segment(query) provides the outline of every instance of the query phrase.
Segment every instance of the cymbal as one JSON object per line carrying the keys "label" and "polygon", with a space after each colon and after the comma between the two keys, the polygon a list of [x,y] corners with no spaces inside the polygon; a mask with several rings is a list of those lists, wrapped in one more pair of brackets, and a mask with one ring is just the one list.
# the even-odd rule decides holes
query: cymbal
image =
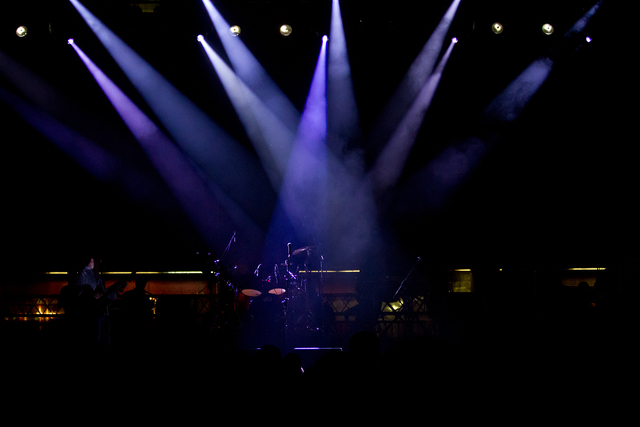
{"label": "cymbal", "polygon": [[300,254],[304,252],[308,252],[306,253],[308,254],[316,250],[317,248],[317,246],[307,246],[295,250],[292,252],[292,256],[295,256]]}

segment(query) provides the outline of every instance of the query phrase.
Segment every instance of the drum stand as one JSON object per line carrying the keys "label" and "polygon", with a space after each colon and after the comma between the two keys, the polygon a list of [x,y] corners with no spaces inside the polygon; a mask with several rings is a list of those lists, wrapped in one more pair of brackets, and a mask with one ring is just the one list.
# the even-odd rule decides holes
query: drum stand
{"label": "drum stand", "polygon": [[[285,321],[290,320],[285,323],[285,330],[292,334],[297,338],[307,338],[307,333],[316,334],[321,334],[325,333],[322,319],[317,317],[322,315],[322,290],[323,286],[322,263],[323,258],[321,256],[320,267],[320,277],[317,286],[310,286],[309,278],[311,278],[308,264],[304,264],[304,273],[301,271],[295,276],[297,280],[297,286],[293,286],[291,281],[288,289],[289,295],[286,302],[290,299],[294,304],[285,315]],[[289,314],[290,319],[286,319],[286,314]]]}

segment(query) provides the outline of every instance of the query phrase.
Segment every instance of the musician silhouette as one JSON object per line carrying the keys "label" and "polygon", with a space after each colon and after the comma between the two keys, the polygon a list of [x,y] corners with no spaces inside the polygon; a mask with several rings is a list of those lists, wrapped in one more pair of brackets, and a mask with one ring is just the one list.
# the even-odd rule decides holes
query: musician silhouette
{"label": "musician silhouette", "polygon": [[110,333],[109,304],[115,300],[120,292],[126,285],[126,281],[119,281],[107,289],[100,273],[101,259],[92,257],[87,260],[74,285],[76,300],[73,305],[75,319],[78,324],[78,344],[86,344],[100,348],[107,348],[110,344]]}
{"label": "musician silhouette", "polygon": [[153,318],[154,301],[151,299],[152,295],[146,291],[147,279],[137,276],[134,289],[128,291],[123,294],[121,298],[121,306],[125,316],[127,340],[129,344],[141,344],[141,340],[145,339],[144,334],[151,329]]}

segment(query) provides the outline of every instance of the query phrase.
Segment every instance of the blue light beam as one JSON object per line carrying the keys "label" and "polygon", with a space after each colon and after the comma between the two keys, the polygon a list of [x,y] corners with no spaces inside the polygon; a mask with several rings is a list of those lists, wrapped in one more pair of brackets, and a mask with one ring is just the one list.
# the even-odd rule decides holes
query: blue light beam
{"label": "blue light beam", "polygon": [[[211,194],[208,187],[194,170],[191,163],[184,156],[175,144],[165,136],[162,132],[95,64],[74,42],[72,46],[126,125],[145,152],[176,198],[180,203],[185,212],[210,248],[217,248],[234,229],[233,224]],[[224,225],[231,226],[229,230],[225,230]]]}
{"label": "blue light beam", "polygon": [[[269,181],[255,157],[245,150],[201,110],[190,101],[110,30],[77,0],[70,0],[74,6],[163,124],[173,139],[184,151],[221,189],[249,215],[266,227],[268,220],[265,207],[271,205],[273,192],[269,185]],[[248,189],[241,192],[237,188]]]}
{"label": "blue light beam", "polygon": [[[326,81],[326,58],[327,44],[325,39],[321,47],[313,77],[288,165],[284,181],[280,191],[280,200],[286,211],[300,235],[318,236],[323,234],[326,208],[327,155],[326,150],[327,126]],[[314,215],[310,222],[309,215]]]}
{"label": "blue light beam", "polygon": [[423,122],[424,118],[434,96],[446,65],[456,42],[452,40],[449,46],[438,65],[421,90],[389,141],[379,156],[370,172],[370,176],[372,180],[374,191],[381,193],[386,191],[397,183]]}
{"label": "blue light beam", "polygon": [[603,0],[600,0],[589,9],[564,35],[565,38],[569,38],[575,35],[583,32],[590,20],[595,14],[601,5]]}
{"label": "blue light beam", "polygon": [[344,151],[350,142],[357,140],[361,137],[361,132],[357,105],[355,99],[350,65],[347,52],[347,48],[342,19],[339,0],[333,0],[331,14],[330,33],[328,49],[327,86],[328,120],[328,137],[327,146],[339,158],[344,155]]}
{"label": "blue light beam", "polygon": [[[533,62],[499,94],[490,103],[483,112],[484,126],[482,137],[473,136],[460,143],[446,148],[424,168],[410,178],[402,190],[402,196],[397,199],[404,199],[399,210],[405,214],[426,211],[438,211],[445,207],[457,188],[467,180],[480,162],[485,157],[500,134],[501,126],[515,121],[534,96],[547,80],[554,67],[554,61],[543,55]],[[566,32],[564,38],[569,39],[583,31],[602,3],[598,2]]]}
{"label": "blue light beam", "polygon": [[223,45],[227,55],[235,72],[250,89],[262,100],[265,105],[279,116],[281,120],[292,132],[296,132],[300,118],[300,113],[271,78],[254,56],[244,44],[240,37],[235,37],[229,33],[229,25],[210,0],[203,0],[204,5]]}
{"label": "blue light beam", "polygon": [[[32,127],[56,146],[98,181],[115,185],[123,190],[128,198],[144,205],[169,206],[170,204],[166,199],[164,186],[157,176],[148,173],[154,170],[139,161],[131,150],[114,150],[113,143],[107,149],[98,143],[94,137],[99,134],[109,136],[118,135],[117,142],[127,136],[113,131],[106,123],[97,121],[84,109],[67,99],[47,82],[8,56],[0,52],[0,71],[28,100],[0,88],[0,98],[5,102]],[[81,130],[71,127],[69,122],[84,126]],[[85,132],[85,124],[91,132],[89,137]]]}
{"label": "blue light beam", "polygon": [[205,40],[200,40],[234,108],[237,113],[254,148],[275,190],[279,190],[295,135],[285,126],[277,115],[265,106],[263,102],[253,93]]}
{"label": "blue light beam", "polygon": [[447,34],[460,4],[460,0],[453,0],[448,9],[414,61],[389,100],[386,104],[370,135],[373,145],[378,146],[386,143],[424,86],[432,72],[443,48]]}

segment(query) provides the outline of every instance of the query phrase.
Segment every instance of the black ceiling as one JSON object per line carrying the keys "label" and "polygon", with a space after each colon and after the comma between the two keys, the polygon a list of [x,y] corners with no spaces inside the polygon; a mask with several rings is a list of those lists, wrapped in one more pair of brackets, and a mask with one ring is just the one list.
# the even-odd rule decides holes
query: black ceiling
{"label": "black ceiling", "polygon": [[[497,144],[442,212],[386,211],[380,217],[408,258],[443,256],[462,264],[489,260],[497,262],[524,262],[597,263],[638,254],[632,243],[638,239],[637,174],[631,112],[632,87],[619,21],[623,12],[605,1],[587,28],[594,41],[560,60],[549,79],[516,121],[503,129]],[[113,258],[174,261],[205,247],[175,201],[168,200],[162,213],[133,201],[114,185],[100,183],[27,123],[8,103],[0,103],[3,123],[3,198],[7,214],[2,249],[13,263],[29,260],[40,268],[57,268],[74,251],[95,241]],[[594,1],[462,1],[450,34],[460,38],[426,117],[403,179],[409,178],[448,145],[476,131],[478,114],[517,74],[540,55],[550,55],[561,37],[541,35],[540,25],[547,20],[556,24],[558,34],[567,29],[593,5]],[[214,47],[221,47],[201,1],[160,1],[155,13],[142,13],[126,1],[83,1],[84,5],[240,142],[249,146],[241,126],[195,37],[203,33]],[[127,135],[126,129],[66,40],[71,36],[116,83],[138,100],[135,91],[68,1],[14,2],[0,20],[0,53],[12,58],[110,125],[115,135]],[[355,93],[362,126],[366,132],[451,2],[447,1],[408,1],[346,0],[341,3]],[[304,105],[322,35],[328,34],[331,1],[271,1],[227,0],[214,2],[229,22],[241,25],[243,41],[299,109]],[[24,97],[8,77],[0,75],[0,90]],[[285,39],[276,32],[283,22],[291,23],[294,33]],[[16,25],[27,25],[31,33],[22,40],[14,35]],[[504,24],[505,32],[497,37],[489,28],[495,20]],[[104,142],[113,150],[128,143],[124,141]],[[364,139],[357,148],[367,153],[367,143]]]}

